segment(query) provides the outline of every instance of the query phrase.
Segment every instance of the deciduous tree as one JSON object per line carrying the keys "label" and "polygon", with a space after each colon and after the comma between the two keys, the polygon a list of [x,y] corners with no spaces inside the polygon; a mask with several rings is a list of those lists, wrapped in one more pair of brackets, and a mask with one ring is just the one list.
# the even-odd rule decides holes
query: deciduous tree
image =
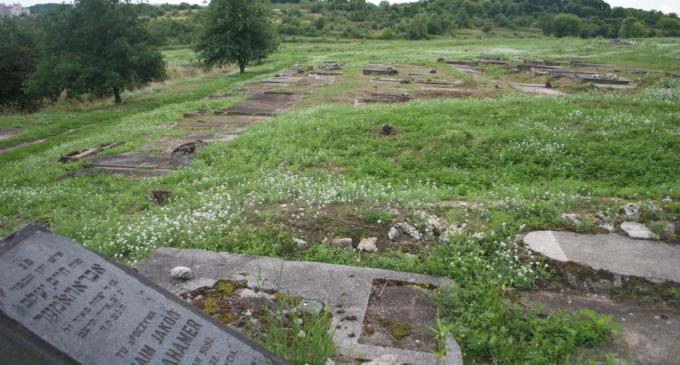
{"label": "deciduous tree", "polygon": [[567,36],[571,36],[575,37],[579,36],[583,27],[581,19],[575,15],[569,14],[560,14],[555,17],[553,26],[555,35],[558,38]]}
{"label": "deciduous tree", "polygon": [[263,0],[212,0],[207,10],[208,15],[202,32],[193,48],[199,55],[200,59],[208,66],[220,66],[235,63],[239,64],[240,72],[244,73],[247,65],[254,61],[260,61],[278,49],[280,42],[270,18],[271,13]]}
{"label": "deciduous tree", "polygon": [[4,20],[0,25],[0,106],[10,106],[14,108],[23,109],[30,107],[34,100],[24,93],[24,83],[35,70],[42,56],[37,44],[34,28],[27,24],[28,19],[24,20],[15,17]]}
{"label": "deciduous tree", "polygon": [[127,1],[111,0],[77,0],[71,5],[62,5],[44,15],[43,28],[45,36],[46,57],[28,83],[29,93],[48,97],[54,102],[65,89],[69,98],[78,98],[84,94],[92,92],[98,94],[112,89],[117,104],[122,102],[120,93],[146,83],[165,79],[165,63],[161,54],[157,50],[157,39],[143,26],[138,17],[139,8]]}

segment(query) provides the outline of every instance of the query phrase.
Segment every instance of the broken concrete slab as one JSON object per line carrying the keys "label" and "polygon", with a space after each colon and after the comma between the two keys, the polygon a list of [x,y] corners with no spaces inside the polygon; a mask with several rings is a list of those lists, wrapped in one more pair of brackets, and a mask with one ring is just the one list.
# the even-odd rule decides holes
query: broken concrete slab
{"label": "broken concrete slab", "polygon": [[117,141],[119,142],[115,142],[101,143],[99,147],[99,151],[102,151],[117,147],[122,145],[126,142],[122,141]]}
{"label": "broken concrete slab", "polygon": [[398,75],[400,71],[396,69],[391,67],[383,68],[372,67],[368,67],[363,70],[363,75]]}
{"label": "broken concrete slab", "polygon": [[650,71],[649,70],[638,68],[614,68],[606,71],[609,72],[619,72],[637,74],[646,74]]}
{"label": "broken concrete slab", "polygon": [[592,87],[596,89],[604,89],[621,90],[632,89],[636,88],[637,85],[632,84],[626,85],[622,85],[604,84],[594,83],[593,82]]}
{"label": "broken concrete slab", "polygon": [[548,74],[553,77],[557,77],[562,76],[571,78],[575,78],[576,74],[589,75],[593,75],[597,74],[597,72],[591,71],[575,71],[563,70],[555,69],[557,70],[552,70],[548,71]]}
{"label": "broken concrete slab", "polygon": [[462,81],[458,80],[451,81],[445,80],[431,79],[433,80],[422,79],[412,78],[413,82],[417,84],[421,84],[442,85],[457,85],[462,83]]}
{"label": "broken concrete slab", "polygon": [[17,128],[0,128],[0,140],[9,138],[17,135],[25,131],[27,129]]}
{"label": "broken concrete slab", "polygon": [[566,95],[566,94],[557,89],[552,88],[548,88],[543,84],[530,84],[510,83],[511,87],[522,91],[526,93],[536,93],[548,95]]}
{"label": "broken concrete slab", "polygon": [[680,260],[680,247],[670,245],[657,241],[637,240],[615,234],[595,235],[577,234],[570,232],[539,231],[529,233],[524,239],[524,243],[533,251],[554,260],[564,262],[570,261],[589,266],[596,270],[603,269],[615,274],[640,277],[655,282],[670,281],[680,283],[680,268],[677,264]]}
{"label": "broken concrete slab", "polygon": [[258,122],[270,119],[267,117],[235,116],[226,116],[219,118],[200,119],[194,124],[188,127],[190,129],[197,129],[208,130],[212,129],[219,130],[227,130],[231,133],[237,133],[243,130],[250,125]]}
{"label": "broken concrete slab", "polygon": [[369,83],[370,85],[371,81],[375,81],[387,84],[390,83],[404,84],[408,84],[411,83],[411,79],[401,79],[389,78],[375,77],[371,77]]}
{"label": "broken concrete slab", "polygon": [[[439,287],[454,284],[448,279],[401,272],[310,262],[286,261],[274,258],[240,255],[192,249],[161,248],[153,252],[148,259],[142,260],[134,269],[170,291],[182,281],[171,277],[170,270],[175,267],[180,266],[190,267],[195,277],[215,279],[224,277],[231,280],[239,281],[246,280],[251,289],[257,287],[263,290],[274,289],[300,296],[305,300],[315,300],[329,306],[341,305],[345,313],[339,314],[332,312],[334,325],[342,325],[337,331],[336,339],[343,355],[355,358],[359,356],[371,360],[388,353],[396,357],[400,363],[423,364],[432,364],[436,362],[436,356],[428,352],[424,352],[368,345],[359,343],[374,279],[383,279],[412,283],[431,284]],[[453,338],[446,342],[450,349],[439,364],[463,364],[460,348]],[[357,320],[342,320],[351,317]],[[348,337],[352,333],[356,333],[355,337]]]}
{"label": "broken concrete slab", "polygon": [[99,150],[96,148],[86,148],[82,151],[75,150],[67,152],[61,155],[58,161],[61,162],[75,162],[87,157],[95,155]]}
{"label": "broken concrete slab", "polygon": [[451,59],[447,59],[446,58],[445,63],[451,65],[463,65],[471,67],[475,67],[479,66],[479,62],[477,61],[467,60]]}
{"label": "broken concrete slab", "polygon": [[105,155],[95,156],[87,160],[88,162],[92,163],[92,167],[107,167],[130,168],[145,168],[149,169],[154,168],[169,168],[170,157],[168,153],[164,155],[151,152],[138,152],[132,153],[126,152],[118,155]]}
{"label": "broken concrete slab", "polygon": [[189,135],[183,136],[165,136],[139,146],[139,149],[144,150],[150,150],[152,149],[157,150],[162,149],[163,152],[170,152],[179,146],[188,143],[195,142],[199,140],[203,142],[226,142],[237,138],[237,135],[228,132],[223,130],[217,131],[207,131],[195,132]]}
{"label": "broken concrete slab", "polygon": [[640,239],[649,240],[656,239],[659,237],[654,232],[647,227],[639,223],[631,222],[625,222],[620,225],[621,230],[625,232],[631,238],[636,239]]}
{"label": "broken concrete slab", "polygon": [[334,76],[343,75],[343,72],[339,71],[316,71],[314,72],[310,72],[308,76]]}
{"label": "broken concrete slab", "polygon": [[587,62],[583,61],[577,61],[573,60],[570,62],[570,66],[575,68],[580,67],[612,67],[612,65],[608,65],[603,62],[597,62],[591,61]]}
{"label": "broken concrete slab", "polygon": [[249,83],[244,85],[243,88],[247,89],[252,88],[278,88],[287,87],[290,85],[286,83],[268,82],[257,82],[255,83]]}
{"label": "broken concrete slab", "polygon": [[210,109],[205,109],[205,108],[197,111],[191,112],[187,112],[183,114],[184,118],[189,118],[206,114],[210,113]]}
{"label": "broken concrete slab", "polygon": [[335,78],[331,77],[323,76],[315,74],[311,74],[307,77],[302,79],[296,83],[296,86],[321,85],[330,84],[335,84]]}
{"label": "broken concrete slab", "polygon": [[449,65],[452,67],[457,71],[472,77],[475,78],[482,72],[475,70],[468,66],[462,65]]}
{"label": "broken concrete slab", "polygon": [[591,75],[579,74],[575,74],[575,81],[583,83],[591,82],[592,83],[602,84],[623,85],[627,85],[631,83],[631,80],[625,78],[610,74],[595,74]]}
{"label": "broken concrete slab", "polygon": [[223,110],[230,115],[269,115],[282,114],[304,97],[300,94],[283,95],[279,94],[255,94],[237,103],[229,108]]}
{"label": "broken concrete slab", "polygon": [[83,168],[79,170],[71,172],[60,177],[63,178],[81,176],[89,176],[102,175],[106,176],[111,175],[121,175],[127,178],[146,178],[157,177],[170,174],[174,171],[166,168],[164,169],[146,169],[130,168],[108,167],[92,167],[88,168]]}
{"label": "broken concrete slab", "polygon": [[321,70],[334,71],[341,70],[350,63],[346,62],[332,61],[324,61],[320,67],[318,68]]}
{"label": "broken concrete slab", "polygon": [[385,90],[362,90],[362,92],[370,94],[373,98],[377,98],[381,102],[389,102],[398,103],[405,102],[413,100],[413,97],[408,92]]}
{"label": "broken concrete slab", "polygon": [[213,100],[218,99],[224,99],[233,97],[235,95],[232,93],[226,93],[226,94],[215,96],[210,96],[205,98],[208,99]]}
{"label": "broken concrete slab", "polygon": [[271,77],[263,80],[261,81],[264,83],[295,83],[301,80],[303,78],[299,77]]}

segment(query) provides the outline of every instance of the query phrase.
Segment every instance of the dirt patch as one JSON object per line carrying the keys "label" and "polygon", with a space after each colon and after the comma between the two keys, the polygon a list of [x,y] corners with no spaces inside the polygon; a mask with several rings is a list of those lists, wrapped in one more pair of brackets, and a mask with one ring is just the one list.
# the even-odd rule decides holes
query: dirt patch
{"label": "dirt patch", "polygon": [[399,283],[382,280],[375,280],[372,289],[361,335],[358,343],[377,346],[392,347],[423,352],[430,352],[436,344],[434,337],[427,329],[428,326],[436,326],[437,307],[426,301],[425,296],[432,295],[432,290],[425,289],[417,283]]}

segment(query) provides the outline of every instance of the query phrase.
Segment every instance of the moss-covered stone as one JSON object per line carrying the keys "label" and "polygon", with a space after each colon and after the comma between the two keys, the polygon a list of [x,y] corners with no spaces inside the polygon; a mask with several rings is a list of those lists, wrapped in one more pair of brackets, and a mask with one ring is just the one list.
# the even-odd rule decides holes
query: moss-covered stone
{"label": "moss-covered stone", "polygon": [[286,294],[280,293],[276,294],[275,295],[275,300],[277,301],[296,306],[300,304],[302,300],[302,298],[298,296],[299,297],[292,297]]}
{"label": "moss-covered stone", "polygon": [[216,300],[215,298],[206,298],[203,302],[203,308],[202,310],[206,313],[211,315],[215,313],[217,309],[217,305]]}
{"label": "moss-covered stone", "polygon": [[219,314],[213,315],[213,319],[214,318],[227,325],[231,324],[233,318],[233,314],[231,313],[222,313],[224,314]]}
{"label": "moss-covered stone", "polygon": [[380,322],[387,332],[391,335],[397,340],[401,340],[403,338],[412,334],[412,327],[406,324],[397,321],[391,320],[381,320]]}

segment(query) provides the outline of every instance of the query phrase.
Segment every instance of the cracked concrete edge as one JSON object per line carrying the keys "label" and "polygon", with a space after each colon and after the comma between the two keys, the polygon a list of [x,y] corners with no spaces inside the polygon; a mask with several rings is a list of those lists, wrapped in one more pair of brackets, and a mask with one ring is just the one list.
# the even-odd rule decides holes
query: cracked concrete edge
{"label": "cracked concrete edge", "polygon": [[[177,288],[177,282],[168,273],[173,266],[184,266],[191,267],[196,277],[218,279],[223,277],[235,280],[247,280],[249,287],[259,287],[263,289],[278,289],[282,287],[290,294],[302,296],[306,300],[318,300],[331,306],[338,302],[343,302],[345,312],[343,316],[333,315],[333,326],[342,325],[336,332],[336,340],[344,355],[363,353],[362,357],[373,359],[387,353],[396,355],[402,362],[418,364],[436,363],[436,356],[430,353],[405,350],[395,348],[364,345],[357,343],[360,337],[374,279],[383,279],[432,284],[439,287],[454,284],[450,279],[417,274],[377,269],[311,262],[295,261],[286,261],[281,259],[193,249],[160,248],[153,252],[151,256],[137,264],[136,269],[167,289]],[[451,349],[442,360],[441,364],[462,364],[460,348],[454,338],[450,338],[447,344]],[[318,285],[326,283],[323,279],[335,281],[343,287],[335,291]],[[309,285],[315,289],[304,288],[302,281],[306,278],[303,272],[313,276],[313,280]],[[356,321],[342,321],[345,316],[357,316]],[[344,297],[338,291],[345,291],[355,294]],[[297,291],[294,285],[296,281],[298,286],[303,285]],[[354,337],[348,337],[350,333],[359,334]]]}
{"label": "cracked concrete edge", "polygon": [[566,255],[557,241],[551,231],[536,231],[528,234],[524,237],[523,241],[531,250],[549,258],[552,259],[563,262],[569,261]]}
{"label": "cracked concrete edge", "polygon": [[428,364],[451,365],[463,365],[462,353],[459,347],[453,338],[449,337],[447,343],[448,347],[452,342],[457,345],[452,348],[437,363],[437,356],[432,353],[411,351],[397,348],[389,348],[378,346],[359,344],[352,348],[341,348],[340,354],[347,357],[356,358],[360,358],[372,360],[384,355],[391,355],[397,358],[398,363],[424,365]]}

